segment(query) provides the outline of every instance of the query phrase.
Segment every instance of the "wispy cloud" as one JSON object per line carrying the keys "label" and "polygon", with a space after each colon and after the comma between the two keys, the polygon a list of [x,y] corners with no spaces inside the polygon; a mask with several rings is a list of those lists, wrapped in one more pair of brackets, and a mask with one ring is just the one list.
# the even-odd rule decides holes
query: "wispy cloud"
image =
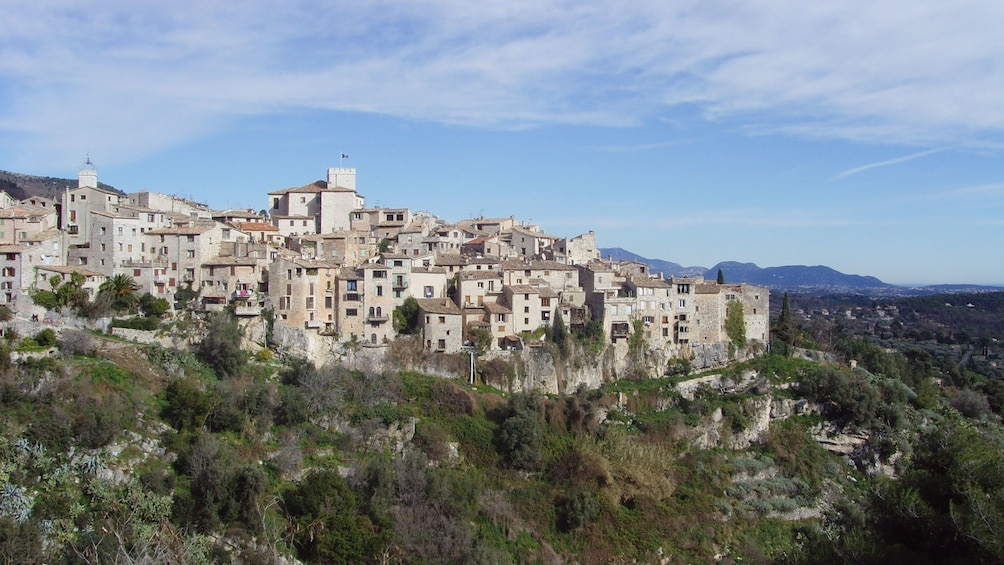
{"label": "wispy cloud", "polygon": [[915,153],[892,159],[871,163],[846,170],[832,177],[831,180],[836,180],[873,169],[899,164],[910,161],[930,155],[945,151],[949,148],[939,148]]}
{"label": "wispy cloud", "polygon": [[609,145],[596,146],[589,148],[597,152],[616,153],[634,153],[651,151],[680,145],[682,142],[670,141],[665,142],[660,142],[641,144],[631,144]]}
{"label": "wispy cloud", "polygon": [[[141,154],[200,135],[240,117],[305,109],[366,112],[492,128],[519,128],[551,123],[625,126],[665,119],[676,107],[693,107],[699,116],[734,127],[812,137],[937,145],[990,143],[1004,131],[1004,34],[999,33],[1004,4],[996,0],[963,0],[962,4],[851,0],[839,3],[767,2],[722,6],[697,0],[644,0],[614,7],[607,1],[490,0],[474,4],[458,0],[331,2],[255,0],[233,4],[184,0],[168,3],[40,0],[5,4],[0,35],[0,138],[15,140],[19,152],[46,160],[85,147],[111,154]],[[860,167],[840,174],[846,176],[868,169]]]}

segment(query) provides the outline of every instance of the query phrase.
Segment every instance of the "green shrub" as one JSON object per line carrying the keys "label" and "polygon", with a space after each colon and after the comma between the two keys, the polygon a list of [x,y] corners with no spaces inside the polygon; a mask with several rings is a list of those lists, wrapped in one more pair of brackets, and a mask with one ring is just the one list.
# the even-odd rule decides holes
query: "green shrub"
{"label": "green shrub", "polygon": [[151,331],[157,330],[160,326],[160,319],[155,317],[143,317],[137,316],[132,318],[120,319],[112,319],[111,327],[116,328],[122,328],[138,330]]}
{"label": "green shrub", "polygon": [[51,328],[46,328],[36,333],[33,337],[34,341],[41,347],[47,348],[55,346],[56,342],[56,334]]}

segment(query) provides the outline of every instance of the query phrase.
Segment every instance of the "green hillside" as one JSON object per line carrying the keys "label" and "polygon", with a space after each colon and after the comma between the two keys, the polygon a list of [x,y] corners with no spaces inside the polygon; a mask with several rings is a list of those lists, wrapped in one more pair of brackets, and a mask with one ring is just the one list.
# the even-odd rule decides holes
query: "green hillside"
{"label": "green hillside", "polygon": [[565,396],[517,393],[401,370],[374,372],[338,365],[317,368],[302,359],[273,360],[267,350],[252,357],[236,348],[240,336],[220,318],[194,353],[71,329],[20,336],[7,325],[0,353],[0,563],[386,563],[991,563],[1001,561],[1004,520],[1004,431],[981,386],[938,386],[939,368],[849,334],[841,343],[853,344],[856,366],[842,362],[846,349],[829,351],[835,362],[806,361],[791,347],[792,355],[768,355],[706,375],[694,375],[680,362],[656,378],[624,380]]}

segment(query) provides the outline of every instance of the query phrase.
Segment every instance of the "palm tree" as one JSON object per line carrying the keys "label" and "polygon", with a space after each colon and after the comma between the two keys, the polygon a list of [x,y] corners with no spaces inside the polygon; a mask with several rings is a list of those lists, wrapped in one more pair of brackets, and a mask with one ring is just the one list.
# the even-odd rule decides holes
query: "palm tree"
{"label": "palm tree", "polygon": [[115,310],[124,310],[131,311],[139,301],[138,291],[140,290],[140,286],[136,283],[132,276],[124,274],[116,274],[100,285],[99,290],[100,294],[105,294],[111,298],[111,307]]}

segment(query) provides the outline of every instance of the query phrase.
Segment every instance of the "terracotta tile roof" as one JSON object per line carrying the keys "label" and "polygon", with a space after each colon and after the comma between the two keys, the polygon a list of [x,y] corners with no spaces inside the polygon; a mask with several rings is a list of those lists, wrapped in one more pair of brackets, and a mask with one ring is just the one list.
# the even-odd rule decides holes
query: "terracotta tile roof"
{"label": "terracotta tile roof", "polygon": [[467,259],[465,256],[457,254],[437,254],[434,259],[436,265],[445,266],[462,266],[467,264]]}
{"label": "terracotta tile roof", "polygon": [[528,285],[508,285],[503,288],[509,290],[515,294],[527,294],[529,293],[538,294],[538,289],[532,286]]}
{"label": "terracotta tile roof", "polygon": [[259,260],[254,258],[248,257],[218,256],[201,262],[203,265],[222,266],[248,266],[253,267],[257,266]]}
{"label": "terracotta tile roof", "polygon": [[312,183],[298,187],[292,187],[271,192],[267,195],[281,195],[291,193],[315,193],[327,188],[327,181],[319,180]]}
{"label": "terracotta tile roof", "polygon": [[449,299],[439,298],[428,299],[420,298],[416,299],[421,310],[431,314],[438,314],[461,315],[461,310],[457,305]]}
{"label": "terracotta tile roof", "polygon": [[269,223],[259,222],[234,222],[234,225],[239,229],[243,231],[273,231],[278,232],[279,228]]}
{"label": "terracotta tile roof", "polygon": [[502,280],[502,272],[489,270],[490,271],[461,271],[459,274],[459,280],[484,280],[491,279]]}
{"label": "terracotta tile roof", "polygon": [[35,268],[40,271],[47,271],[66,274],[74,273],[78,273],[87,277],[104,277],[104,274],[77,267],[61,265],[35,265]]}
{"label": "terracotta tile roof", "polygon": [[195,225],[153,229],[146,232],[147,235],[200,235],[213,229],[216,225],[196,224]]}
{"label": "terracotta tile roof", "polygon": [[669,288],[670,284],[666,280],[647,277],[632,277],[628,280],[637,287],[646,288]]}
{"label": "terracotta tile roof", "polygon": [[490,314],[511,314],[513,310],[501,304],[493,302],[487,302],[482,305],[484,310]]}

